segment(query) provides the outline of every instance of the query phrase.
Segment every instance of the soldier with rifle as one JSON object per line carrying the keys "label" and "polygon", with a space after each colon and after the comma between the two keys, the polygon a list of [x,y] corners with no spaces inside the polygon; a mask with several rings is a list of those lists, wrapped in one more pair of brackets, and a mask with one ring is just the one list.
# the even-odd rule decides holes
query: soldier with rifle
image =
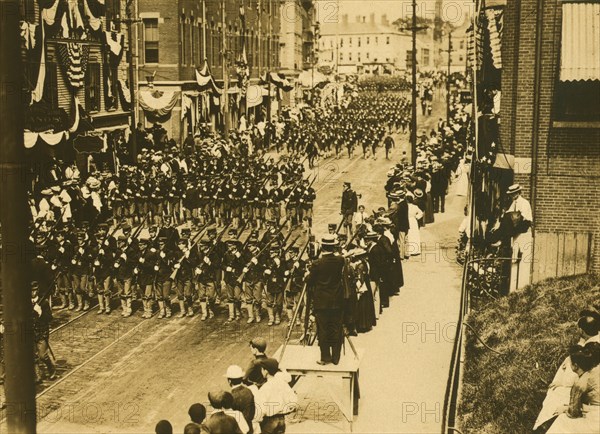
{"label": "soldier with rifle", "polygon": [[114,282],[113,275],[113,265],[117,256],[117,244],[116,240],[113,236],[115,229],[109,233],[107,224],[98,224],[96,230],[96,243],[93,247],[93,252],[92,254],[95,258],[92,264],[91,275],[93,282],[93,289],[97,296],[99,308],[97,314],[110,314],[111,310],[110,301]]}
{"label": "soldier with rifle", "polygon": [[307,261],[302,258],[309,245],[308,241],[301,250],[298,246],[292,245],[288,250],[288,256],[286,260],[286,272],[284,273],[286,280],[284,295],[286,307],[286,313],[289,321],[291,322],[294,311],[301,302],[300,295],[304,286],[304,277],[307,265]]}
{"label": "soldier with rifle", "polygon": [[151,318],[153,310],[154,282],[154,271],[153,271],[157,256],[155,248],[153,253],[151,250],[151,244],[149,239],[142,238],[139,242],[140,246],[140,253],[138,263],[134,271],[142,296],[142,301],[144,312],[141,317],[146,319]]}
{"label": "soldier with rifle", "polygon": [[178,249],[176,252],[180,259],[173,264],[173,273],[170,278],[175,282],[176,293],[180,309],[178,318],[182,318],[186,316],[186,303],[187,305],[187,316],[190,317],[194,315],[193,306],[193,298],[192,294],[194,271],[199,263],[198,252],[194,241],[190,241],[188,237],[182,235],[178,242]]}
{"label": "soldier with rifle", "polygon": [[152,255],[154,278],[154,293],[158,303],[159,310],[158,319],[170,318],[172,314],[170,299],[170,294],[172,286],[171,271],[172,273],[172,266],[175,260],[175,253],[173,249],[169,247],[165,236],[160,236],[158,246],[149,248]]}
{"label": "soldier with rifle", "polygon": [[132,313],[132,288],[133,284],[134,270],[139,260],[139,243],[135,237],[129,242],[127,236],[123,234],[117,238],[117,256],[113,265],[118,295],[121,301],[122,313],[122,317],[129,317]]}
{"label": "soldier with rifle", "polygon": [[73,246],[65,238],[65,234],[60,230],[56,230],[54,239],[48,239],[49,246],[48,251],[48,258],[51,264],[52,270],[57,273],[57,282],[56,280],[57,291],[61,299],[61,305],[56,307],[60,309],[67,307],[71,310],[75,308],[74,297],[72,290],[71,275],[71,259],[73,256]]}
{"label": "soldier with rifle", "polygon": [[299,202],[299,217],[302,222],[304,226],[304,232],[309,232],[312,230],[313,212],[313,205],[316,198],[316,193],[313,187],[312,187],[317,178],[316,175],[313,180],[309,182],[308,178],[303,180],[303,185],[301,188],[301,192]]}
{"label": "soldier with rifle", "polygon": [[284,261],[281,254],[281,246],[277,243],[270,242],[268,245],[270,256],[265,265],[264,275],[266,282],[266,295],[268,319],[268,326],[279,325],[281,321],[281,314],[283,306],[284,279],[286,269]]}
{"label": "soldier with rifle", "polygon": [[91,246],[91,237],[81,230],[76,232],[77,236],[77,244],[71,262],[71,270],[72,286],[77,302],[77,311],[86,311],[90,308],[90,304],[88,296],[89,290],[89,280],[93,259],[93,252]]}
{"label": "soldier with rifle", "polygon": [[242,272],[244,265],[240,250],[241,244],[237,238],[237,232],[234,228],[229,230],[229,238],[227,241],[227,251],[223,259],[222,267],[223,273],[223,279],[225,283],[229,315],[228,321],[230,322],[239,319],[241,315],[240,308],[241,289],[237,279]]}

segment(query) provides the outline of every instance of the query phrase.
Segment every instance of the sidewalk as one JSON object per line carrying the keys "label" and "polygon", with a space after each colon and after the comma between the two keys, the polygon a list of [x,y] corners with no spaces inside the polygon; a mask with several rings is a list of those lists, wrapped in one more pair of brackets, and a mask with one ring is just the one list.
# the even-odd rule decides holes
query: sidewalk
{"label": "sidewalk", "polygon": [[[464,198],[455,196],[451,187],[445,214],[436,214],[436,222],[422,229],[423,254],[403,263],[405,285],[399,296],[392,299],[390,308],[385,310],[375,328],[370,332],[353,338],[354,345],[365,350],[360,371],[360,400],[359,415],[354,418],[353,431],[367,433],[440,433],[443,405],[460,297],[461,269],[454,260],[454,247],[458,227],[463,217]],[[330,384],[328,388],[323,379],[307,379],[297,385],[301,408],[295,420],[288,423],[288,433],[349,432],[349,425],[340,413],[328,390],[338,391],[340,385]]]}

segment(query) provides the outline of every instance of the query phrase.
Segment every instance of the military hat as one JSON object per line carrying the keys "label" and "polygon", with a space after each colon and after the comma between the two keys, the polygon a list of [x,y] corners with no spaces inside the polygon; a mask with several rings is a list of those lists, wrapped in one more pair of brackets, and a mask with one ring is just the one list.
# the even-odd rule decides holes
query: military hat
{"label": "military hat", "polygon": [[337,224],[335,223],[332,223],[328,224],[328,230],[335,230],[333,231],[337,230]]}
{"label": "military hat", "polygon": [[148,229],[149,232],[158,232],[158,226],[156,225],[151,225]]}
{"label": "military hat", "polygon": [[122,231],[125,232],[130,231],[132,228],[130,224],[126,224],[122,226]]}
{"label": "military hat", "polygon": [[299,253],[300,249],[300,247],[295,245],[289,247],[288,250],[291,253]]}
{"label": "military hat", "polygon": [[184,236],[189,238],[191,235],[191,229],[187,228],[183,228],[181,231],[181,236]]}
{"label": "military hat", "polygon": [[166,243],[167,239],[167,237],[165,236],[160,236],[158,239],[159,242],[162,243]]}

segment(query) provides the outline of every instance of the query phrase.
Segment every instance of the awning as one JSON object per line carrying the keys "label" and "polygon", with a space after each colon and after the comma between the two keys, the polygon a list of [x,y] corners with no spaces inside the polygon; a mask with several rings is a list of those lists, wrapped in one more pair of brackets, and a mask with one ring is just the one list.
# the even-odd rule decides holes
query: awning
{"label": "awning", "polygon": [[600,3],[564,3],[563,7],[560,81],[600,80]]}

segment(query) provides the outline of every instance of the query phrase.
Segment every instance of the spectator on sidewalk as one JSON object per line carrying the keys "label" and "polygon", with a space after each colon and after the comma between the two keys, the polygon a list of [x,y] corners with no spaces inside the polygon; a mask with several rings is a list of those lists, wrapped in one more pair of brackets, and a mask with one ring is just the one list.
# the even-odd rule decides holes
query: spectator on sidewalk
{"label": "spectator on sidewalk", "polygon": [[279,367],[276,359],[268,358],[260,361],[260,366],[267,381],[259,390],[255,397],[255,402],[256,410],[254,418],[254,423],[260,425],[260,432],[263,434],[278,434],[285,433],[286,428],[285,419],[285,415],[290,413],[296,410],[298,401],[296,394],[287,383],[278,377]]}
{"label": "spectator on sidewalk", "polygon": [[199,403],[196,403],[191,405],[188,411],[188,415],[189,415],[192,422],[199,425],[203,423],[206,417],[206,410],[205,406]]}
{"label": "spectator on sidewalk", "polygon": [[232,408],[242,413],[249,427],[249,432],[252,433],[252,421],[254,417],[255,409],[254,394],[248,387],[244,386],[243,381],[244,373],[241,367],[236,365],[229,366],[225,375],[231,388],[231,393],[233,397],[233,403]]}
{"label": "spectator on sidewalk", "polygon": [[233,397],[230,392],[220,391],[209,392],[208,396],[210,404],[214,409],[206,423],[206,427],[211,434],[248,434],[249,428],[242,414],[238,411],[233,410],[231,407],[233,403]]}
{"label": "spectator on sidewalk", "polygon": [[156,424],[155,429],[155,434],[173,434],[173,428],[171,424],[168,420],[161,420]]}
{"label": "spectator on sidewalk", "polygon": [[244,382],[254,394],[266,380],[262,374],[262,370],[258,364],[262,359],[266,359],[267,355],[265,353],[267,347],[267,343],[265,339],[260,337],[256,337],[250,341],[250,349],[254,357],[250,362],[246,370],[244,378]]}

